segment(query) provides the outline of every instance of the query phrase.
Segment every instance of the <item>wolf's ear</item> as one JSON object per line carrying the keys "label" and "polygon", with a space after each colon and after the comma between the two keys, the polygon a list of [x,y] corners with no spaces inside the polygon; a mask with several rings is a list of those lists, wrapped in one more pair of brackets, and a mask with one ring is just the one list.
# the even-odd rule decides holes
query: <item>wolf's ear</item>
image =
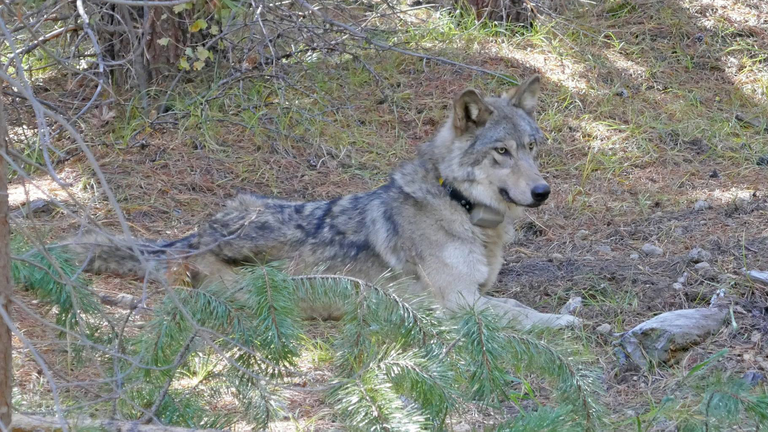
{"label": "wolf's ear", "polygon": [[508,91],[504,96],[512,105],[520,108],[528,114],[533,116],[537,104],[540,91],[540,75],[533,75],[521,84],[518,86]]}
{"label": "wolf's ear", "polygon": [[491,110],[483,100],[480,94],[475,89],[468,89],[463,92],[455,99],[453,104],[454,110],[454,117],[453,122],[455,128],[459,134],[465,133],[471,124],[477,127],[481,127],[485,125],[491,114]]}

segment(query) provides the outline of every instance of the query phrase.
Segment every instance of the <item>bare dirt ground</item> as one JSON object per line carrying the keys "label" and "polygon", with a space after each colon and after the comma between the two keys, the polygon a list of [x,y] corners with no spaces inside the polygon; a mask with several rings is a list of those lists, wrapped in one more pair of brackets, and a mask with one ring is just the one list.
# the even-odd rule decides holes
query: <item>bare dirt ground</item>
{"label": "bare dirt ground", "polygon": [[[416,44],[445,57],[523,77],[534,72],[542,74],[544,85],[538,120],[550,139],[541,166],[554,190],[551,199],[521,224],[519,241],[511,246],[494,295],[511,297],[544,311],[557,311],[571,296],[583,297],[584,339],[604,367],[606,395],[603,399],[620,420],[648,410],[649,399],[658,402],[681,373],[725,347],[729,350],[719,367],[738,373],[758,371],[768,376],[768,286],[744,277],[742,268],[768,270],[768,167],[761,157],[768,157],[768,22],[768,7],[761,1],[664,1],[656,2],[611,2],[580,12],[562,12],[533,31],[509,36],[467,29],[449,30],[441,21],[432,21],[435,31]],[[288,106],[270,109],[255,122],[242,98],[273,98],[275,92],[256,95],[223,91],[219,101],[177,103],[174,112],[149,121],[114,104],[117,119],[87,134],[135,233],[149,237],[175,238],[191,231],[239,189],[300,199],[324,199],[379,186],[396,163],[414,154],[415,146],[435,132],[453,95],[468,84],[492,94],[503,85],[486,76],[456,68],[384,52],[367,59],[379,71],[381,82],[357,65],[317,64],[295,84],[322,97],[323,104],[309,102],[287,89]],[[612,336],[593,332],[605,322],[618,334],[664,311],[706,306],[720,288],[733,303],[734,323],[669,367],[649,371],[623,370],[613,355]],[[60,167],[103,224],[115,226],[115,219],[103,197],[93,193],[93,177],[82,156],[76,155]],[[17,389],[21,392],[45,391],[40,372],[28,356],[19,356]],[[53,238],[78,229],[75,223],[58,213],[34,222]],[[710,252],[711,271],[696,271],[686,255],[696,246]],[[106,292],[137,292],[141,287],[107,277],[95,286]],[[326,409],[316,400],[298,397],[292,409],[316,415]],[[48,353],[65,370],[66,358],[54,343]],[[22,317],[18,326],[29,334],[45,331]],[[50,85],[43,98],[63,98],[67,90]],[[663,249],[661,256],[648,256],[640,250],[648,242]],[[755,120],[762,128],[735,119],[738,113]],[[708,202],[709,208],[693,209],[699,199]],[[33,337],[54,340],[55,331]],[[193,91],[195,83],[190,81],[184,91]],[[686,273],[682,286],[672,287]]]}

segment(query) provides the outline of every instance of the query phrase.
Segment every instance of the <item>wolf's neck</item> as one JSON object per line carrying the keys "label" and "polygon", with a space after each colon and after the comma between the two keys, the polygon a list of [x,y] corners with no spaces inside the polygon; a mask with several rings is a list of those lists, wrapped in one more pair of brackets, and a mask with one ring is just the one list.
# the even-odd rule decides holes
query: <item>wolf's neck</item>
{"label": "wolf's neck", "polygon": [[439,172],[436,166],[428,161],[421,159],[415,159],[402,164],[393,172],[389,184],[393,184],[418,201],[425,201],[430,199],[439,194],[442,187],[438,183],[440,176]]}

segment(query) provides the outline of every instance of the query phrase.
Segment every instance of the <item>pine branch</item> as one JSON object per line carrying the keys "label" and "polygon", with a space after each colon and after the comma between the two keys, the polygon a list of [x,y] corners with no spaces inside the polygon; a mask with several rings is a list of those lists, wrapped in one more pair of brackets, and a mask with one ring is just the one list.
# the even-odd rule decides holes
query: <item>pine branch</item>
{"label": "pine branch", "polygon": [[384,288],[376,283],[372,283],[356,278],[340,275],[305,275],[301,276],[294,276],[289,279],[296,281],[327,281],[344,282],[336,285],[349,291],[349,294],[370,293],[387,300],[390,306],[393,306],[398,310],[390,316],[396,316],[401,319],[401,324],[409,331],[417,331],[424,341],[438,336],[438,326],[435,320],[418,309],[414,305],[419,303],[418,299],[414,299],[410,303],[405,301],[395,294],[399,284],[397,283],[391,284],[389,288]]}
{"label": "pine branch", "polygon": [[[94,316],[101,310],[99,302],[91,291],[87,289],[85,282],[78,274],[78,268],[73,264],[73,260],[62,250],[51,250],[45,255],[36,251],[12,262],[12,273],[15,285],[24,287],[45,302],[58,308],[57,318],[56,322],[63,326],[77,327],[79,322],[78,316],[82,314]],[[14,250],[22,249],[18,241],[14,241]]]}
{"label": "pine branch", "polygon": [[370,369],[357,377],[342,384],[331,393],[330,403],[336,407],[335,411],[341,417],[351,430],[370,431],[419,431],[428,424],[425,418],[415,407],[406,407],[384,375],[374,370]]}
{"label": "pine branch", "polygon": [[264,267],[257,267],[249,266],[242,269],[243,283],[247,297],[247,305],[254,315],[253,326],[257,336],[256,341],[259,352],[276,365],[277,369],[273,368],[268,372],[272,374],[281,375],[284,366],[294,366],[298,353],[298,341],[301,331],[298,325],[300,321],[294,286],[285,274],[270,266]]}
{"label": "pine branch", "polygon": [[154,404],[152,406],[139,421],[140,423],[147,424],[152,421],[161,405],[167,395],[173,380],[176,370],[187,358],[190,352],[191,346],[197,334],[193,332],[177,355],[175,360],[172,366],[174,369],[170,371],[169,376]]}
{"label": "pine branch", "polygon": [[532,373],[544,375],[556,379],[559,384],[558,393],[563,401],[567,403],[578,405],[587,425],[593,428],[598,419],[601,408],[596,399],[600,393],[597,388],[594,374],[588,371],[577,368],[573,361],[565,358],[560,351],[544,342],[522,333],[510,331],[506,334],[509,339],[510,351],[513,355],[514,361],[518,362]]}
{"label": "pine branch", "polygon": [[460,316],[457,330],[459,341],[457,348],[460,356],[466,363],[464,367],[471,397],[483,404],[494,403],[506,399],[505,387],[511,383],[512,378],[505,367],[504,355],[506,354],[505,349],[508,345],[497,318],[486,310],[467,309]]}
{"label": "pine branch", "polygon": [[555,409],[543,407],[534,412],[520,415],[499,425],[496,430],[500,432],[578,432],[585,430],[585,424],[577,418],[571,406],[562,406]]}
{"label": "pine branch", "polygon": [[458,396],[454,386],[455,376],[450,365],[441,354],[441,350],[431,349],[428,345],[425,349],[408,351],[398,349],[394,349],[379,362],[377,369],[382,370],[393,384],[398,392],[414,400],[429,417],[435,426],[441,425],[445,420],[449,412],[458,405]]}
{"label": "pine branch", "polygon": [[702,381],[706,389],[699,408],[704,413],[704,428],[709,431],[711,425],[719,425],[718,429],[728,427],[738,423],[737,419],[742,419],[748,416],[752,417],[758,427],[768,426],[768,395],[763,392],[755,395],[751,394],[751,386],[742,379],[716,374]]}

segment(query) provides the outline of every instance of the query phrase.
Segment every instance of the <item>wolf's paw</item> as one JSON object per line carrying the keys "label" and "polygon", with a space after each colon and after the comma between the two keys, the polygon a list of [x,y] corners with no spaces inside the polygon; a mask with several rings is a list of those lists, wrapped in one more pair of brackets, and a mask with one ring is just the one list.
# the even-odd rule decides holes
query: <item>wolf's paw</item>
{"label": "wolf's paw", "polygon": [[572,315],[556,315],[557,319],[553,323],[552,327],[558,328],[567,327],[574,327],[574,328],[582,326],[582,320]]}
{"label": "wolf's paw", "polygon": [[574,327],[572,328],[580,327],[582,323],[582,320],[572,315],[562,314],[541,314],[541,316],[536,319],[532,326],[535,326],[549,328],[559,328]]}

